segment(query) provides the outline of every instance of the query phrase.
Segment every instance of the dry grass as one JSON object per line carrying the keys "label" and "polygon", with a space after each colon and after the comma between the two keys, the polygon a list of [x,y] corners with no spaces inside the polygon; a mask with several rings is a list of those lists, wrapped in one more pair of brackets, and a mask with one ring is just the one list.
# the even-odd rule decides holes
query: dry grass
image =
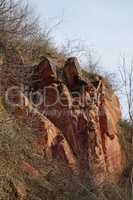
{"label": "dry grass", "polygon": [[[65,164],[58,161],[54,161],[50,162],[46,161],[41,157],[39,155],[35,154],[32,148],[32,142],[34,138],[34,135],[31,129],[25,124],[21,121],[15,118],[9,111],[3,103],[3,101],[0,101],[0,200],[39,200],[77,200],[77,199],[84,200],[131,200],[131,191],[130,178],[128,174],[130,169],[126,168],[128,173],[124,174],[122,179],[119,184],[115,185],[107,184],[100,186],[94,190],[90,185],[89,181],[89,177],[86,171],[86,176],[81,181],[80,177],[75,177],[71,172],[65,165]],[[27,174],[22,170],[20,168],[20,163],[23,159],[39,170],[41,176],[37,177],[32,177]],[[16,187],[19,182],[23,186],[26,193],[26,197],[20,198],[16,190]]]}

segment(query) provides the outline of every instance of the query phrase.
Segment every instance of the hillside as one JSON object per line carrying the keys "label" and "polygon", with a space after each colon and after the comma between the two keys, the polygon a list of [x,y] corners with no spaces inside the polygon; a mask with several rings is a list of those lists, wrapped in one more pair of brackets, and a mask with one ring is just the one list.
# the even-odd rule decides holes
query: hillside
{"label": "hillside", "polygon": [[[28,90],[27,97],[19,91],[21,89],[14,90],[12,82],[13,76],[8,76],[6,72],[2,74],[7,76],[3,78],[3,82],[8,77],[8,87],[11,89],[5,99],[4,94],[5,88],[3,83],[2,91],[0,115],[1,137],[1,163],[2,186],[1,195],[5,195],[1,199],[32,199],[36,198],[45,199],[44,192],[47,199],[56,199],[60,195],[65,198],[66,192],[75,199],[76,195],[72,195],[71,187],[73,191],[78,187],[84,194],[86,199],[95,196],[91,190],[92,187],[100,186],[104,187],[104,183],[115,184],[120,180],[125,164],[125,159],[124,152],[118,138],[119,131],[118,127],[118,123],[121,118],[121,113],[118,99],[111,88],[107,87],[105,80],[100,76],[96,75],[92,76],[88,74],[88,79],[80,74],[80,67],[76,58],[71,58],[66,61],[64,65],[60,68],[54,60],[43,58],[40,64],[31,68],[30,79],[30,83],[28,80]],[[38,99],[41,95],[45,98],[43,102]],[[21,68],[15,68],[15,73]],[[72,186],[70,187],[70,179],[72,179]],[[17,86],[21,83],[16,80]],[[43,94],[43,89],[46,89],[46,93]],[[49,179],[52,175],[54,179]],[[102,195],[98,191],[97,195]],[[64,186],[59,184],[63,182]],[[9,189],[5,189],[8,185]]]}
{"label": "hillside", "polygon": [[[100,69],[92,59],[90,50],[80,47],[80,42],[74,46],[68,40],[68,45],[58,48],[51,34],[51,30],[58,28],[58,24],[49,29],[41,27],[39,21],[30,10],[29,6],[25,4],[25,1],[13,0],[2,0],[0,3],[0,200],[78,200],[129,200],[133,199],[133,161],[132,157],[133,151],[133,141],[132,137],[133,129],[132,120],[123,120],[121,110],[120,102],[108,77],[101,76]],[[128,76],[123,66],[121,73],[124,82]],[[78,57],[82,56],[82,54],[86,56],[86,63],[78,61]],[[131,68],[131,76],[129,82],[129,88],[132,88],[132,74],[133,70]],[[129,92],[131,104],[132,106],[132,89]],[[73,56],[77,53],[77,57]],[[130,115],[132,118],[132,111]]]}

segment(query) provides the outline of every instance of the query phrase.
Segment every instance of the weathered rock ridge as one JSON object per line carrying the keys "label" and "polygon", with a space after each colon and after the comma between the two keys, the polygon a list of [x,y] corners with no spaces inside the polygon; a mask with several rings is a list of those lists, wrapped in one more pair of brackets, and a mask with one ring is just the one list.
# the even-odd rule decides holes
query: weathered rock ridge
{"label": "weathered rock ridge", "polygon": [[[93,184],[99,184],[107,180],[117,181],[123,171],[124,165],[124,154],[119,141],[118,123],[121,118],[121,114],[119,100],[112,90],[107,85],[104,79],[100,76],[94,74],[94,79],[87,79],[80,75],[80,67],[76,58],[69,58],[61,69],[59,68],[57,63],[52,61],[51,59],[43,58],[39,65],[38,65],[33,68],[28,94],[30,101],[23,95],[23,104],[16,107],[15,114],[18,118],[19,115],[25,122],[30,124],[35,133],[36,131],[37,137],[33,143],[33,147],[37,153],[42,155],[46,159],[59,159],[65,161],[75,174],[84,174],[87,170],[90,174],[91,179]],[[31,103],[35,104],[31,109]]]}
{"label": "weathered rock ridge", "polygon": [[[95,79],[93,81],[88,79],[87,81],[80,75],[79,68],[79,64],[76,58],[69,58],[62,69],[57,74],[58,65],[47,58],[43,58],[42,62],[37,66],[35,68],[32,75],[30,90],[33,96],[32,100],[37,107],[38,111],[41,112],[45,119],[36,119],[34,123],[40,128],[43,133],[39,138],[35,146],[42,151],[45,158],[49,158],[62,159],[72,168],[75,173],[84,173],[84,171],[88,170],[92,179],[93,183],[101,183],[107,179],[109,180],[116,181],[123,171],[124,163],[124,156],[118,137],[118,123],[121,117],[120,107],[118,98],[111,89],[107,88],[105,81],[102,77],[95,75]],[[43,102],[40,97],[43,97]]]}

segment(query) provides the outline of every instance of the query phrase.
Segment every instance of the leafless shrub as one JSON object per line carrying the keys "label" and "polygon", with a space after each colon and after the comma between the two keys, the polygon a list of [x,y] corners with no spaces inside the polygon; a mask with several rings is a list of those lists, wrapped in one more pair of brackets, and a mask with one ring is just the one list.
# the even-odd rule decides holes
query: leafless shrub
{"label": "leafless shrub", "polygon": [[0,30],[2,37],[4,34],[8,35],[6,34],[17,37],[15,36],[27,37],[37,32],[38,23],[37,22],[37,18],[33,17],[30,10],[28,5],[26,5],[24,1],[16,0],[18,1],[10,0],[1,0],[0,5]]}
{"label": "leafless shrub", "polygon": [[128,110],[128,115],[130,120],[133,122],[133,62],[131,61],[132,62],[128,64],[125,57],[123,57],[122,60],[122,64],[119,68],[120,77],[121,79],[122,91],[126,99],[127,106]]}
{"label": "leafless shrub", "polygon": [[[127,61],[125,57],[123,57],[122,60],[122,64],[119,68],[119,70],[121,81],[123,97],[126,99],[126,104],[127,110],[129,121],[129,126],[133,127],[132,126],[133,122],[133,62],[132,60],[129,64]],[[131,164],[130,174],[129,176],[131,188],[131,198],[133,198],[133,171],[132,164],[133,164],[131,161],[130,165]],[[130,134],[131,140],[130,144],[131,148],[131,152],[132,152],[133,146],[133,135],[132,130]],[[128,153],[130,153],[129,151]],[[128,145],[129,147],[129,144]]]}

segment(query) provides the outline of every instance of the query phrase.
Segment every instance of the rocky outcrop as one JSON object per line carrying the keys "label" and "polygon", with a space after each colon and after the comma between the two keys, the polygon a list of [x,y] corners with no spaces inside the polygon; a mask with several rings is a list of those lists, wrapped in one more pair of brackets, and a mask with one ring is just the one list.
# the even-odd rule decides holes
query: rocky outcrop
{"label": "rocky outcrop", "polygon": [[86,85],[86,83],[82,80],[81,79],[80,74],[79,76],[80,70],[80,66],[78,62],[77,58],[73,57],[71,58],[69,58],[66,62],[63,69],[64,77],[66,81],[66,83],[68,87],[71,91],[78,91],[80,85],[83,86],[81,85]]}
{"label": "rocky outcrop", "polygon": [[[67,163],[79,168],[79,171],[83,173],[87,169],[90,173],[93,183],[102,183],[108,176],[110,180],[116,180],[122,172],[124,164],[124,156],[118,138],[118,128],[117,126],[121,116],[119,101],[114,92],[106,87],[105,80],[96,74],[95,80],[86,82],[83,77],[80,76],[79,68],[79,64],[76,58],[69,58],[66,62],[64,67],[62,70],[62,81],[58,79],[56,72],[56,67],[46,58],[37,66],[36,71],[38,74],[39,80],[38,85],[35,79],[33,79],[32,86],[32,90],[35,93],[39,91],[44,98],[43,102],[37,105],[37,109],[46,117],[49,125],[45,130],[47,130],[47,139],[44,143],[42,138],[40,138],[40,143],[45,151],[47,151],[46,147],[49,143],[49,148],[52,152],[51,157],[59,157]],[[38,97],[37,93],[34,97],[35,103]],[[44,131],[44,121],[40,126]],[[60,131],[61,135],[58,133],[57,129]],[[39,122],[38,118],[35,122]]]}
{"label": "rocky outcrop", "polygon": [[[66,139],[60,130],[48,119],[42,114],[32,107],[26,97],[23,97],[23,105],[15,107],[14,108],[13,112],[16,118],[18,119],[31,128],[33,133],[35,137],[32,143],[33,148],[35,153],[47,160],[55,159],[59,159],[64,161],[69,164],[72,170],[76,172],[76,168],[77,164],[76,158],[73,153]],[[34,169],[24,162],[22,162],[23,169],[34,176],[34,174],[38,174],[37,173]]]}
{"label": "rocky outcrop", "polygon": [[[15,115],[22,117],[26,124],[27,120],[37,136],[33,143],[34,148],[38,154],[42,154],[45,159],[59,159],[65,161],[72,170],[77,174],[89,172],[93,184],[100,184],[106,180],[117,181],[123,170],[124,166],[124,155],[118,137],[118,123],[121,117],[119,101],[117,97],[112,90],[106,87],[105,79],[95,74],[95,80],[90,80],[86,81],[80,74],[79,70],[80,66],[76,58],[69,58],[62,69],[60,69],[60,78],[58,78],[57,70],[58,68],[52,61],[44,57],[39,66],[35,66],[32,76],[31,84],[29,88],[29,93],[33,104],[36,109],[30,109],[30,103],[24,96],[23,105],[17,107],[15,111]],[[28,165],[23,163],[24,170],[30,170]]]}

